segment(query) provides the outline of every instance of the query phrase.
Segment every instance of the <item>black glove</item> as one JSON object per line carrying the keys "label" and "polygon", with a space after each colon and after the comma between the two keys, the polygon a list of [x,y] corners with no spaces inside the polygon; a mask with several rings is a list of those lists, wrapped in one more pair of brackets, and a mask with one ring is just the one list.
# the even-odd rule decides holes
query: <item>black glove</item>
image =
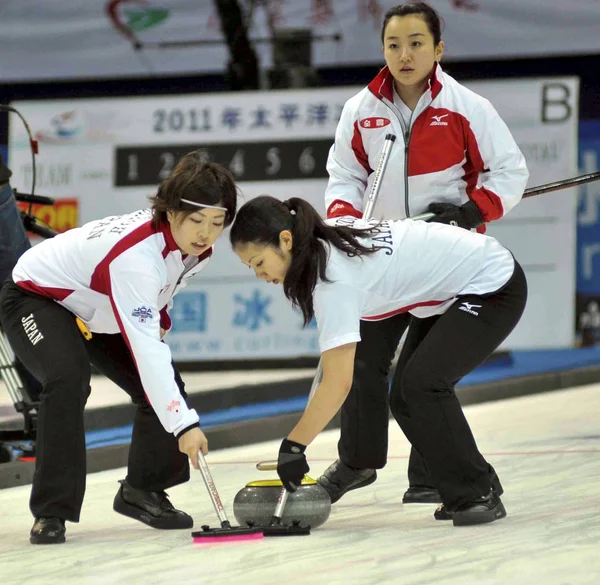
{"label": "black glove", "polygon": [[310,470],[304,453],[306,446],[295,442],[284,439],[281,444],[278,457],[277,470],[278,475],[286,489],[290,492],[295,492],[305,475]]}
{"label": "black glove", "polygon": [[484,223],[484,221],[479,210],[473,201],[469,201],[461,206],[448,203],[433,203],[428,206],[428,211],[437,214],[428,221],[434,222],[452,225],[467,229],[477,228]]}
{"label": "black glove", "polygon": [[0,153],[0,186],[8,182],[10,177],[12,173],[4,163],[2,159],[2,155]]}

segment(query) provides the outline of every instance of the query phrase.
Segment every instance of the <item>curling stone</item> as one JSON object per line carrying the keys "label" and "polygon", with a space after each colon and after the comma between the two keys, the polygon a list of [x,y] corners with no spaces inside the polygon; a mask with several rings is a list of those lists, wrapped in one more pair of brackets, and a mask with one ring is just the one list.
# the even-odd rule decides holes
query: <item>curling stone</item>
{"label": "curling stone", "polygon": [[[234,517],[241,526],[252,525],[269,525],[276,507],[282,486],[281,479],[250,482],[236,494],[233,504]],[[331,501],[327,491],[312,478],[305,476],[301,484],[294,493],[290,493],[282,516],[282,524],[288,526],[297,521],[302,525],[308,525],[313,529],[325,523],[331,513]]]}

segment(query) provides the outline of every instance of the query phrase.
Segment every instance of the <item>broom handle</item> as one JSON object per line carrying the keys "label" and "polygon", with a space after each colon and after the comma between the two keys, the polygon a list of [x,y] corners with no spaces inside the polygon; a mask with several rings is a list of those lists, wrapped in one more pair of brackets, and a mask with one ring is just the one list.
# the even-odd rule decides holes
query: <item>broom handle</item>
{"label": "broom handle", "polygon": [[[543,194],[574,187],[600,180],[600,171],[599,171],[571,178],[549,183],[526,189],[523,194],[523,199]],[[410,217],[409,219],[416,220],[424,220],[426,221],[434,217],[435,213],[427,212],[419,215]]]}
{"label": "broom handle", "polygon": [[231,528],[231,525],[228,519],[223,505],[219,495],[214,481],[211,474],[207,463],[202,452],[199,451],[198,456],[199,468],[208,491],[213,505],[223,528]]}

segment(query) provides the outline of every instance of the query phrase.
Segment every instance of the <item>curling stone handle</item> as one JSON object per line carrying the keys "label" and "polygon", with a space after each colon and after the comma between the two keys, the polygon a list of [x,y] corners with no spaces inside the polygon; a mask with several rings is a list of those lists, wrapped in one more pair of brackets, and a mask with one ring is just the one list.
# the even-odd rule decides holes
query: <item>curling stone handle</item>
{"label": "curling stone handle", "polygon": [[280,525],[282,520],[283,513],[288,499],[289,493],[285,487],[282,487],[276,507],[275,511],[271,519],[271,525]]}
{"label": "curling stone handle", "polygon": [[208,491],[213,505],[223,528],[231,528],[231,525],[226,515],[224,507],[220,498],[215,484],[206,461],[202,452],[199,451],[198,456],[199,468]]}
{"label": "curling stone handle", "polygon": [[270,460],[268,461],[263,461],[256,464],[256,468],[261,471],[272,471],[277,469],[277,461],[275,460]]}

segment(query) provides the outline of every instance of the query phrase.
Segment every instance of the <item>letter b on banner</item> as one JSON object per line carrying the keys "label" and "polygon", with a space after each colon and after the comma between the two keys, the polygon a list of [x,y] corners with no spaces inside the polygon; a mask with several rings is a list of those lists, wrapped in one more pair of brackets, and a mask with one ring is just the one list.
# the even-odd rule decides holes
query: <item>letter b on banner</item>
{"label": "letter b on banner", "polygon": [[571,116],[573,111],[571,90],[566,84],[560,83],[545,83],[542,87],[542,101],[541,114],[543,123],[565,123]]}

